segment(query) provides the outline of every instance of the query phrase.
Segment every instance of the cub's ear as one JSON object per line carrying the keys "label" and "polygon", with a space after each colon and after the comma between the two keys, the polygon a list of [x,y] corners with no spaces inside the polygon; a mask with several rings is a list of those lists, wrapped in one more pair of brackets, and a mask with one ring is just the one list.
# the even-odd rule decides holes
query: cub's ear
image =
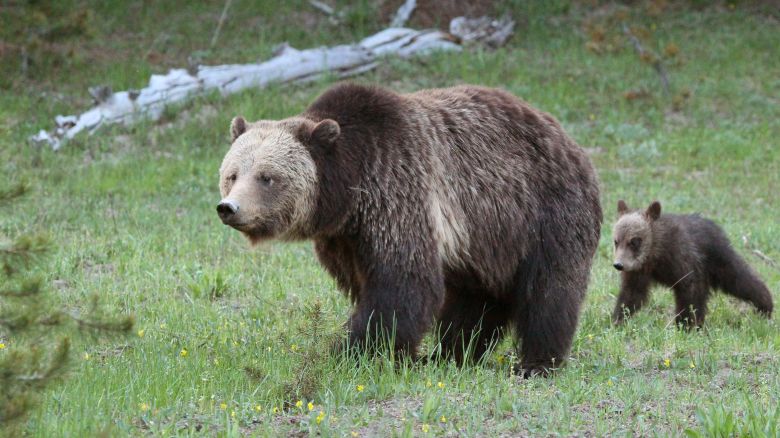
{"label": "cub's ear", "polygon": [[619,200],[617,206],[618,216],[621,216],[627,213],[628,213],[629,209],[627,205],[623,199]]}
{"label": "cub's ear", "polygon": [[647,209],[645,213],[645,214],[648,218],[652,220],[656,220],[660,217],[661,211],[661,204],[657,201],[653,201]]}
{"label": "cub's ear", "polygon": [[242,134],[247,131],[247,124],[244,118],[239,116],[232,119],[230,129],[231,139],[231,143],[233,142]]}
{"label": "cub's ear", "polygon": [[340,126],[335,120],[329,119],[324,119],[315,125],[311,132],[311,139],[319,143],[328,144],[332,144],[337,140],[340,135]]}

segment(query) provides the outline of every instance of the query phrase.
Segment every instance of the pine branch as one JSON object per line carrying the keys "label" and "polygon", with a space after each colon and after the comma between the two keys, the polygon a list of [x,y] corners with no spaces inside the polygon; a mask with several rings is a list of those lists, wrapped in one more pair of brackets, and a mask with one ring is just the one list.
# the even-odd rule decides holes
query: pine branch
{"label": "pine branch", "polygon": [[80,328],[87,328],[101,331],[122,332],[127,332],[131,330],[134,324],[134,318],[131,316],[127,316],[120,319],[114,320],[85,319],[74,313],[68,313],[67,316],[77,323]]}
{"label": "pine branch", "polygon": [[23,280],[15,289],[7,284],[4,288],[0,289],[0,297],[9,298],[28,298],[40,294],[42,290],[42,280],[39,278],[28,278]]}
{"label": "pine branch", "polygon": [[0,189],[0,207],[6,204],[10,204],[12,202],[28,193],[29,189],[29,184],[22,182],[10,188],[6,189]]}
{"label": "pine branch", "polygon": [[70,342],[68,338],[64,338],[58,345],[47,367],[44,371],[30,374],[14,376],[14,379],[21,382],[32,385],[39,385],[47,383],[50,380],[55,377],[63,370],[65,365],[67,362],[70,346]]}

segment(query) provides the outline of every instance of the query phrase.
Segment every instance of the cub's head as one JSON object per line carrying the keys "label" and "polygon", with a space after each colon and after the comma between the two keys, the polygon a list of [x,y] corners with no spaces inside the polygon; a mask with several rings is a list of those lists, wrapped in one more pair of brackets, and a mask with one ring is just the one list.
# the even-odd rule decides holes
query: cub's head
{"label": "cub's head", "polygon": [[250,124],[240,117],[235,117],[231,123],[232,146],[224,158],[220,170],[220,190],[222,199],[217,206],[217,212],[222,222],[242,232],[254,244],[270,238],[291,239],[303,239],[312,235],[311,225],[318,188],[317,168],[307,145],[313,143],[334,143],[341,133],[337,122],[327,119],[317,123],[305,118],[296,117],[278,121],[260,121]]}
{"label": "cub's head", "polygon": [[615,224],[613,230],[615,257],[613,266],[620,271],[640,271],[647,261],[652,245],[653,237],[652,228],[653,222],[659,218],[661,213],[661,204],[655,200],[644,212],[630,210],[625,201],[621,200],[618,203],[618,220]]}

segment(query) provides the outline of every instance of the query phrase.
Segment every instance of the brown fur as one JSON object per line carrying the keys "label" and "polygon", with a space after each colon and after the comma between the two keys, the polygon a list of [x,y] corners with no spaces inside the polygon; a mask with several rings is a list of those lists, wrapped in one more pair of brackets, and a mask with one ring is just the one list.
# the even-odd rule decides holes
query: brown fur
{"label": "brown fur", "polygon": [[[412,354],[436,318],[441,323],[443,353],[460,361],[479,356],[508,329],[513,327],[521,340],[522,367],[530,372],[542,372],[566,359],[576,326],[600,232],[601,212],[596,174],[587,157],[553,118],[503,91],[470,86],[431,90],[402,95],[378,88],[347,84],[330,88],[288,127],[305,147],[316,168],[316,187],[306,225],[297,226],[300,238],[313,239],[319,260],[356,305],[348,324],[350,343],[361,345],[376,334],[385,335],[394,330],[395,349]],[[314,126],[327,118],[336,122],[339,129],[334,141],[327,144],[314,132]],[[223,168],[234,166],[227,157]],[[471,349],[463,348],[473,339]]]}
{"label": "brown fur", "polygon": [[615,246],[615,267],[621,271],[621,289],[613,316],[615,322],[621,322],[626,315],[638,311],[648,300],[650,287],[654,283],[660,283],[673,289],[677,306],[676,321],[688,327],[702,325],[707,311],[706,305],[710,295],[710,289],[719,289],[726,293],[751,303],[761,312],[770,317],[773,308],[772,297],[766,286],[757,275],[733,249],[724,233],[714,222],[696,215],[679,215],[661,214],[661,204],[654,201],[645,212],[631,211],[622,199],[618,204],[619,219],[614,227],[613,234]]}

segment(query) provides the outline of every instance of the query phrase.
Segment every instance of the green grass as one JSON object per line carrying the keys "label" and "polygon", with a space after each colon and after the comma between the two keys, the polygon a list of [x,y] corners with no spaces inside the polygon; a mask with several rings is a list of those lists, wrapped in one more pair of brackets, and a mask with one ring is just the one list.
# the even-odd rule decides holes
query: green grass
{"label": "green grass", "polygon": [[[672,327],[673,298],[667,291],[657,290],[647,308],[620,328],[608,322],[619,280],[611,265],[610,231],[618,198],[637,206],[659,198],[668,212],[701,212],[719,222],[779,299],[780,271],[754,256],[742,245],[742,236],[770,258],[780,261],[780,56],[780,28],[766,10],[746,3],[674,6],[659,15],[646,15],[644,2],[631,7],[631,22],[654,30],[645,43],[660,53],[671,41],[681,49],[677,58],[666,62],[674,92],[664,97],[656,73],[627,46],[598,55],[588,50],[584,21],[598,16],[592,10],[561,2],[506,2],[521,23],[509,46],[493,52],[474,50],[409,61],[390,60],[360,81],[385,84],[401,91],[466,83],[504,87],[557,117],[578,143],[589,150],[600,175],[606,217],[586,303],[568,364],[550,378],[510,379],[510,342],[503,343],[486,363],[461,369],[447,363],[392,366],[385,357],[363,357],[357,363],[320,354],[349,312],[349,304],[315,260],[310,244],[268,244],[252,251],[239,234],[221,225],[213,209],[218,200],[217,169],[226,150],[229,118],[240,113],[250,119],[287,117],[303,110],[329,83],[249,91],[223,99],[209,95],[187,105],[171,121],[107,129],[92,137],[80,136],[57,153],[31,148],[24,139],[38,129],[51,127],[54,114],[76,112],[87,107],[86,87],[103,82],[117,89],[144,86],[150,73],[185,64],[188,55],[201,50],[204,63],[240,62],[267,57],[274,44],[287,40],[297,47],[356,40],[380,28],[370,2],[354,2],[347,27],[333,28],[305,3],[235,1],[216,48],[208,48],[223,2],[196,5],[177,1],[161,8],[95,1],[92,37],[65,41],[78,50],[55,65],[44,65],[25,79],[14,78],[0,94],[0,168],[7,181],[30,180],[36,193],[12,211],[0,211],[3,232],[13,233],[29,226],[49,230],[56,246],[47,275],[66,308],[82,307],[94,293],[114,311],[133,313],[143,334],[117,343],[84,338],[75,343],[71,377],[48,391],[27,425],[29,436],[156,435],[214,435],[320,433],[325,436],[449,434],[474,436],[571,434],[728,436],[780,434],[780,331],[776,322],[762,319],[744,305],[717,294],[704,330],[687,334]],[[627,101],[625,91],[647,89],[649,98]],[[4,6],[3,25],[10,25],[18,7]],[[312,328],[312,309],[317,304],[323,321]],[[298,409],[296,391],[311,394]],[[312,23],[307,31],[293,25],[303,19]],[[14,69],[11,55],[5,54],[4,69]],[[433,351],[435,340],[429,336],[423,351]],[[9,41],[19,41],[12,30],[6,30]],[[685,91],[691,96],[673,103]]]}

